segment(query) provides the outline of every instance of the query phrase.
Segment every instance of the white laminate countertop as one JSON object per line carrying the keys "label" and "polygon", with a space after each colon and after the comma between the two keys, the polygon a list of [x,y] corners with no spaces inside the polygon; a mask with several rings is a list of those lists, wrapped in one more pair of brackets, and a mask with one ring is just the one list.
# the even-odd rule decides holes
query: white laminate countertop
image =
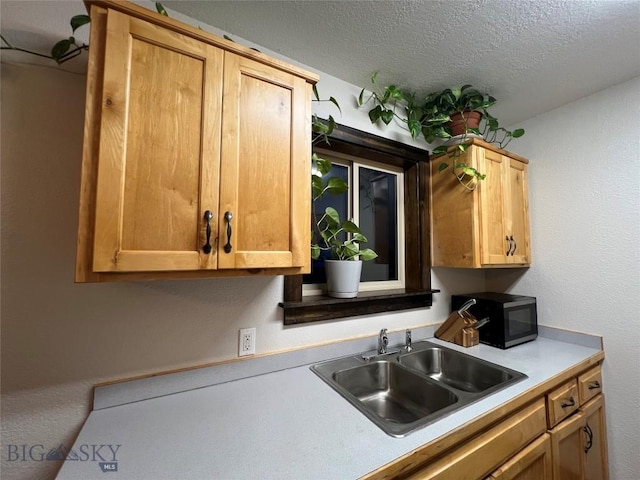
{"label": "white laminate countertop", "polygon": [[[306,365],[216,385],[93,411],[89,416],[71,450],[77,454],[68,456],[58,475],[58,480],[123,479],[129,480],[284,479],[355,479],[437,438],[598,353],[599,349],[539,337],[534,341],[506,350],[500,350],[486,345],[464,348],[434,339],[428,340],[524,373],[528,378],[402,438],[388,436],[315,374]],[[118,469],[104,473],[102,469]]]}

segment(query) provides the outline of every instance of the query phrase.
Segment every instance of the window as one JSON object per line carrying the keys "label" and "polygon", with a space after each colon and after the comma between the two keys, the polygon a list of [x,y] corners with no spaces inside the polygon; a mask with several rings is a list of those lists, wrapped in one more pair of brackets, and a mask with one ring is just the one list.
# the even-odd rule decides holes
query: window
{"label": "window", "polygon": [[[438,290],[431,290],[430,281],[429,181],[428,152],[424,150],[339,125],[329,137],[329,144],[321,145],[323,155],[336,159],[336,163],[347,168],[347,178],[351,177],[351,191],[360,191],[361,176],[367,188],[371,185],[371,191],[364,194],[364,204],[370,195],[390,198],[392,177],[382,175],[397,176],[395,196],[404,206],[404,213],[396,213],[399,232],[376,236],[375,225],[367,237],[371,236],[375,245],[367,244],[378,252],[387,240],[388,258],[384,260],[385,277],[398,277],[399,282],[404,269],[404,286],[390,287],[383,290],[361,291],[356,299],[335,299],[322,295],[303,295],[303,275],[285,276],[283,301],[280,305],[284,312],[284,324],[289,325],[407,309],[429,307],[432,303],[432,294]],[[375,284],[381,281],[378,268],[373,267],[372,272],[363,278],[365,282]],[[346,208],[361,211],[359,194],[355,200],[345,199]],[[393,250],[391,235],[398,238],[397,255]],[[360,216],[361,230],[370,219]],[[396,267],[392,266],[391,255],[399,259]],[[400,250],[404,251],[404,261],[401,260]],[[375,185],[378,193],[372,193]],[[376,216],[365,211],[365,215]],[[387,193],[381,193],[386,186]]]}
{"label": "window", "polygon": [[[332,162],[332,169],[326,176],[340,178],[350,185],[349,191],[339,195],[326,195],[316,203],[316,215],[321,216],[325,208],[330,205],[338,211],[341,219],[352,218],[369,241],[363,247],[374,249],[379,256],[371,261],[363,262],[360,292],[405,288],[404,265],[404,222],[398,220],[404,218],[404,176],[402,168],[383,164],[365,159],[322,149],[316,149],[318,154]],[[322,294],[326,281],[323,259],[329,257],[329,252],[323,252],[323,256],[318,260],[312,262],[312,272],[303,276],[303,292],[304,296]],[[312,228],[315,226],[312,211]]]}

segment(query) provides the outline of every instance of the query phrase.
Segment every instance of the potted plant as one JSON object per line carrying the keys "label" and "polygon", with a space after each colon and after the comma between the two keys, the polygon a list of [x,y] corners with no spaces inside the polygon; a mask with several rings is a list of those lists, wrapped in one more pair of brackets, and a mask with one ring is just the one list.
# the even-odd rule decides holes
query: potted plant
{"label": "potted plant", "polygon": [[[466,188],[473,190],[479,181],[484,179],[485,175],[458,159],[466,149],[466,142],[472,136],[482,137],[486,142],[498,144],[503,149],[514,138],[522,137],[524,129],[510,131],[500,126],[497,118],[491,115],[487,110],[497,102],[495,98],[479,91],[470,85],[465,85],[459,88],[448,88],[428,94],[420,101],[415,93],[391,85],[381,89],[377,87],[365,101],[363,88],[357,101],[361,107],[372,100],[373,106],[369,111],[369,117],[373,124],[379,121],[387,125],[395,118],[406,125],[414,140],[421,134],[428,144],[440,140],[449,142],[434,149],[431,153],[435,155],[447,153],[452,162],[452,172]],[[446,170],[450,165],[445,160],[439,167],[440,171]],[[448,144],[452,139],[456,141],[458,147],[450,149]],[[377,74],[375,72],[371,79],[375,88]]]}
{"label": "potted plant", "polygon": [[[312,210],[314,228],[312,235],[311,258],[317,260],[324,256],[328,295],[337,298],[352,298],[357,296],[362,266],[362,262],[374,259],[378,255],[370,248],[362,249],[360,245],[368,241],[359,228],[352,220],[341,220],[337,210],[328,205],[322,213],[318,212],[318,202],[328,194],[341,194],[349,190],[348,184],[343,180],[335,176],[327,177],[331,170],[331,160],[320,158],[315,151],[312,155]],[[313,114],[312,127],[314,134],[313,145],[322,140],[328,143],[328,136],[335,128],[335,120],[330,115],[328,121],[323,121]],[[315,101],[320,101],[317,90],[313,87]],[[328,100],[340,108],[336,100],[332,97]]]}

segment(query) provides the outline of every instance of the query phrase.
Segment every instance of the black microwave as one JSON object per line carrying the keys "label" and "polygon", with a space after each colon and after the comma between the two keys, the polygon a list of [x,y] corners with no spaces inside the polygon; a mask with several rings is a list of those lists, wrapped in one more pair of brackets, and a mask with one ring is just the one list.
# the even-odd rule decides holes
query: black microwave
{"label": "black microwave", "polygon": [[468,294],[452,295],[451,304],[452,311],[458,310],[468,301],[472,298],[476,300],[476,304],[471,306],[468,311],[479,321],[488,317],[489,321],[479,328],[479,342],[505,349],[533,340],[538,336],[536,297],[490,292],[481,292]]}

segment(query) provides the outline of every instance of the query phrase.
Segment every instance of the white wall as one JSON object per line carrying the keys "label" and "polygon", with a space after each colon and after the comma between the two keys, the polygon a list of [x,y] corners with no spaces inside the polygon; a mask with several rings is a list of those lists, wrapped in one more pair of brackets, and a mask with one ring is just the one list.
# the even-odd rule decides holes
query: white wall
{"label": "white wall", "polygon": [[637,450],[640,442],[640,323],[637,318],[640,296],[640,77],[522,123],[527,133],[513,145],[514,151],[530,159],[529,180],[533,265],[530,269],[506,276],[497,272],[487,272],[488,286],[493,289],[509,288],[514,292],[537,296],[539,321],[546,325],[603,335],[605,348],[604,379],[612,479],[633,480],[640,476],[640,458]]}
{"label": "white wall", "polygon": [[[70,446],[90,408],[92,387],[95,383],[186,366],[236,358],[239,327],[257,327],[257,354],[360,336],[373,335],[382,327],[397,330],[441,321],[446,318],[450,293],[483,289],[485,273],[442,270],[433,274],[433,287],[442,289],[433,308],[284,328],[278,302],[282,300],[283,277],[272,277],[75,285],[73,281],[83,126],[85,77],[48,67],[4,64],[1,71],[2,247],[2,479],[52,478],[60,464],[49,461],[7,462],[7,445],[42,445],[47,450],[62,443]],[[359,89],[333,80],[330,88],[320,90],[339,97],[346,114],[339,122],[359,126],[351,117],[366,116],[366,112],[349,110],[350,92]]]}

